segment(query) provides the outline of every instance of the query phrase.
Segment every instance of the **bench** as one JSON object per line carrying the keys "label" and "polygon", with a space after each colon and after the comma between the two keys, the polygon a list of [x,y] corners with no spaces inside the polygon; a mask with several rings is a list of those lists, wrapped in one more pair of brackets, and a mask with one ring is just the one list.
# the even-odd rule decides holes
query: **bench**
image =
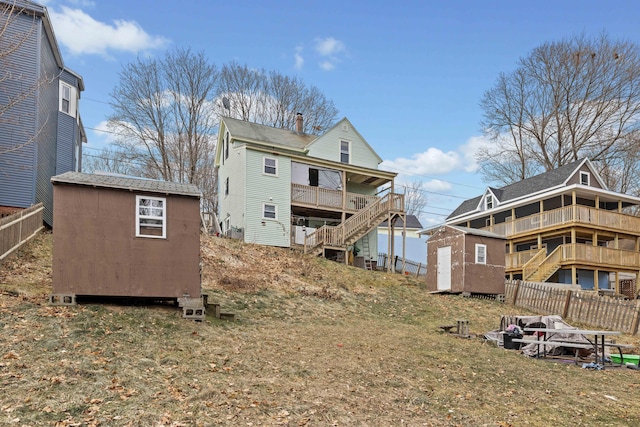
{"label": "bench", "polygon": [[610,342],[605,342],[604,345],[606,347],[612,347],[617,348],[620,356],[621,364],[622,366],[624,360],[623,356],[622,349],[633,349],[636,347],[635,346],[627,344],[623,344]]}

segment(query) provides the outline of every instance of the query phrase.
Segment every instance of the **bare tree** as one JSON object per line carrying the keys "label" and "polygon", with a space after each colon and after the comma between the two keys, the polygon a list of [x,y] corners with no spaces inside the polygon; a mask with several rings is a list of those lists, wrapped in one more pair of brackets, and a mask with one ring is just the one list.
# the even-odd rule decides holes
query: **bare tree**
{"label": "bare tree", "polygon": [[215,171],[212,166],[211,153],[215,152],[215,134],[217,126],[217,118],[213,107],[215,100],[218,72],[215,66],[209,64],[202,53],[193,53],[187,49],[179,49],[169,53],[162,59],[140,59],[123,67],[118,85],[111,95],[113,112],[108,121],[108,127],[117,137],[114,145],[119,153],[127,158],[133,174],[140,176],[197,185],[203,193],[203,203],[211,209],[215,209],[216,203],[215,197],[209,198],[216,193]]}
{"label": "bare tree", "polygon": [[422,188],[424,182],[418,181],[409,184],[403,185],[404,191],[405,207],[405,211],[407,215],[415,215],[419,216],[426,206],[427,200]]}
{"label": "bare tree", "polygon": [[228,98],[230,107],[228,111],[221,110],[220,114],[271,126],[286,129],[294,129],[296,113],[301,112],[305,118],[303,132],[313,134],[318,134],[327,129],[336,121],[338,112],[333,103],[324,96],[317,87],[305,85],[300,79],[283,75],[275,71],[268,72],[254,69],[233,62],[222,67],[219,88],[219,96]]}
{"label": "bare tree", "polygon": [[[622,153],[637,155],[637,151],[629,150],[640,127],[640,48],[634,43],[627,41],[612,41],[604,34],[594,40],[583,35],[558,42],[546,43],[535,49],[526,57],[519,60],[517,69],[509,74],[500,74],[494,87],[487,91],[482,98],[483,120],[480,125],[495,144],[478,153],[478,160],[485,178],[506,184],[525,178],[545,170],[551,170],[585,157],[595,160],[603,169],[609,168],[612,176],[624,173],[625,169],[615,160]],[[631,179],[631,176],[619,177],[610,183],[617,185]],[[638,187],[634,184],[625,188]]]}

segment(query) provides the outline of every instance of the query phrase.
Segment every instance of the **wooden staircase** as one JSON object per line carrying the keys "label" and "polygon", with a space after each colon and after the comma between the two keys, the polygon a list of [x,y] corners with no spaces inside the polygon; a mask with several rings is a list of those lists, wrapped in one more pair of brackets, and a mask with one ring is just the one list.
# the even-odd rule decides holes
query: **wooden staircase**
{"label": "wooden staircase", "polygon": [[304,253],[314,253],[318,255],[322,254],[325,248],[331,248],[346,251],[346,247],[354,243],[374,229],[385,220],[389,219],[395,214],[404,212],[404,194],[389,193],[384,196],[370,203],[350,217],[338,226],[322,226],[306,236],[304,246]]}
{"label": "wooden staircase", "polygon": [[544,282],[547,280],[560,268],[563,257],[562,245],[553,250],[546,258],[546,249],[542,249],[523,266],[523,280],[535,282]]}

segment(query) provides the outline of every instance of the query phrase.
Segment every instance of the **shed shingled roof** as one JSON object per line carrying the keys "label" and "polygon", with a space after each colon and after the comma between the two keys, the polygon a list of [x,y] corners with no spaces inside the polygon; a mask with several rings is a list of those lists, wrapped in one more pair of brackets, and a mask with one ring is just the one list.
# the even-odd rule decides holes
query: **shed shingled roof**
{"label": "shed shingled roof", "polygon": [[76,172],[67,172],[50,178],[53,184],[58,184],[62,183],[95,187],[119,189],[131,191],[141,191],[155,193],[197,197],[201,197],[201,193],[197,186],[190,184],[169,182],[165,181],[104,174],[92,174]]}
{"label": "shed shingled roof", "polygon": [[[586,159],[582,159],[560,167],[497,189],[491,188],[492,192],[498,199],[502,203],[542,191],[563,184],[576,170]],[[450,219],[475,210],[483,196],[478,196],[471,199],[466,200],[459,205],[446,219]]]}

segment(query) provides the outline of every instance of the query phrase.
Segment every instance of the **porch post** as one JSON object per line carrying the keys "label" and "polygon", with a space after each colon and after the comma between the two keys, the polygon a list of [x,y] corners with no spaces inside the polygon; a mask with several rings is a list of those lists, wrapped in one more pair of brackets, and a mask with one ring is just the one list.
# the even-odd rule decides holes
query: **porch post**
{"label": "porch post", "polygon": [[572,265],[571,270],[572,280],[572,284],[575,285],[577,284],[577,275],[576,266],[574,265]]}
{"label": "porch post", "polygon": [[342,177],[342,208],[341,221],[343,224],[346,219],[346,204],[347,184],[347,176],[346,178],[347,172],[343,170]]}
{"label": "porch post", "polygon": [[599,290],[599,271],[600,270],[596,269],[593,274],[594,274],[594,290],[597,291]]}

